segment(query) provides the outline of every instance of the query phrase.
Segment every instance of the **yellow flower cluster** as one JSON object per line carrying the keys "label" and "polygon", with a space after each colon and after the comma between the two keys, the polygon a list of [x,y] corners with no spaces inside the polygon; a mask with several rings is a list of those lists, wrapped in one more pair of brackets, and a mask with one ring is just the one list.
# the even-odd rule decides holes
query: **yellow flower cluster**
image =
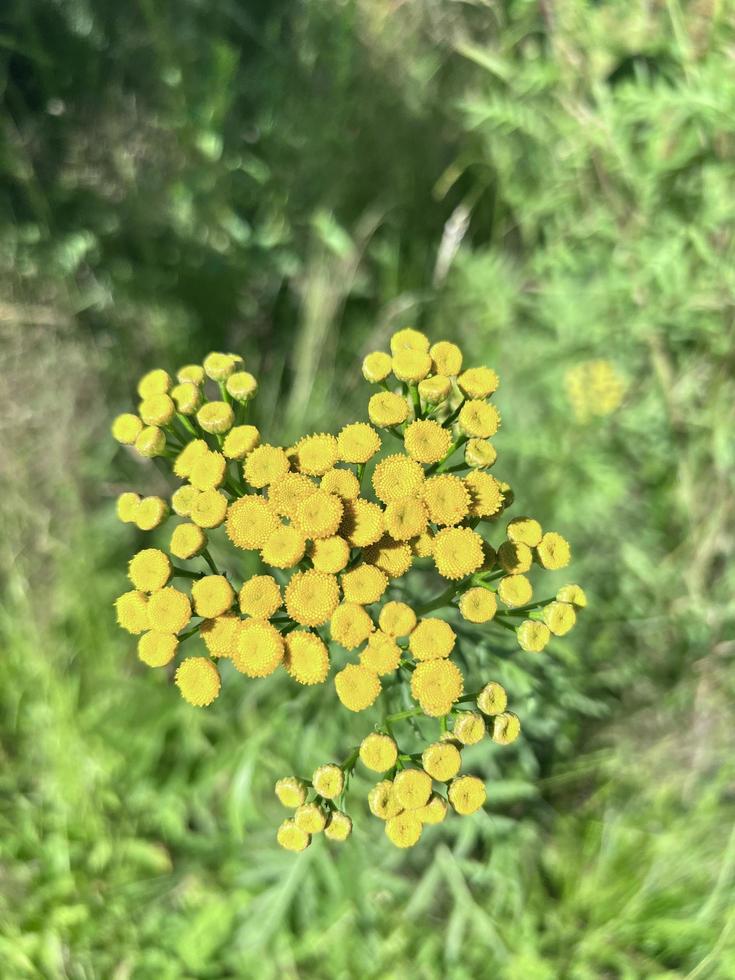
{"label": "yellow flower cluster", "polygon": [[[514,499],[510,486],[488,472],[498,458],[491,440],[501,425],[493,397],[500,382],[491,367],[464,365],[461,348],[448,341],[434,342],[410,327],[390,337],[390,350],[368,353],[362,364],[363,377],[380,388],[368,399],[367,419],[349,423],[336,433],[306,434],[291,446],[266,442],[248,416],[258,383],[237,354],[211,353],[198,365],[185,365],[173,377],[159,368],[140,379],[138,412],[119,415],[112,424],[113,437],[145,460],[158,456],[177,482],[168,499],[125,491],[116,502],[118,519],[154,536],[129,562],[130,589],[115,601],[119,626],[138,637],[138,658],[149,667],[168,668],[185,701],[200,708],[213,702],[231,676],[266,677],[281,668],[300,686],[331,683],[330,702],[355,712],[383,710],[375,729],[342,765],[322,765],[308,781],[291,777],[278,782],[277,795],[294,813],[277,832],[281,845],[301,851],[316,832],[343,842],[353,826],[342,805],[356,762],[387,776],[368,794],[370,811],[385,820],[388,837],[400,847],[416,844],[424,825],[441,821],[450,805],[459,814],[471,814],[485,802],[484,784],[475,776],[460,773],[461,749],[489,734],[498,744],[510,744],[521,731],[517,715],[506,711],[506,692],[494,681],[475,694],[466,694],[468,651],[460,651],[466,632],[511,631],[522,650],[538,654],[553,637],[568,634],[587,599],[579,585],[565,585],[551,598],[534,601],[532,572],[565,568],[571,557],[567,541],[531,517],[503,518]],[[440,726],[436,739],[416,752],[399,749],[394,724],[419,718]],[[415,706],[391,715],[389,706],[401,692]],[[433,576],[443,585],[431,599],[423,591]],[[182,657],[181,646],[201,642],[200,651]]]}

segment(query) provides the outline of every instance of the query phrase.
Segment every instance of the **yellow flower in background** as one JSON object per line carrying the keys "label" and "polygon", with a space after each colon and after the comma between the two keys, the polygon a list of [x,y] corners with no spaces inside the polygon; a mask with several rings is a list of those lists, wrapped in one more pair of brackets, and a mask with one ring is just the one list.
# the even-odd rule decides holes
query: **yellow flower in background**
{"label": "yellow flower in background", "polygon": [[600,359],[584,361],[568,369],[565,376],[565,385],[568,399],[578,420],[584,423],[589,422],[594,416],[601,417],[611,415],[620,407],[624,398],[626,385],[624,380],[614,365],[610,361]]}
{"label": "yellow flower in background", "polygon": [[[521,650],[537,653],[571,630],[588,600],[579,585],[555,585],[556,597],[534,602],[533,578],[565,567],[572,558],[568,541],[529,516],[500,521],[515,499],[510,485],[486,471],[497,464],[498,450],[489,440],[500,428],[500,415],[494,401],[499,379],[492,367],[465,364],[462,350],[448,339],[435,342],[411,327],[392,335],[388,350],[372,351],[362,362],[363,377],[382,388],[371,395],[360,417],[331,432],[307,433],[286,448],[262,440],[259,426],[250,423],[259,385],[237,354],[212,352],[201,365],[184,365],[174,376],[159,368],[141,378],[139,411],[116,416],[112,437],[171,473],[174,483],[164,496],[157,484],[147,496],[132,491],[117,495],[114,509],[121,522],[169,542],[166,549],[146,548],[131,557],[128,573],[132,587],[114,601],[120,627],[135,638],[140,663],[169,670],[183,699],[197,708],[212,704],[221,690],[220,662],[225,682],[251,684],[276,674],[291,688],[329,686],[307,695],[315,726],[320,710],[370,712],[370,726],[341,763],[313,759],[306,776],[287,776],[276,782],[276,796],[294,814],[277,829],[279,844],[299,853],[320,833],[333,842],[346,842],[353,830],[346,803],[356,765],[385,776],[367,792],[369,812],[384,822],[387,837],[399,847],[412,847],[451,811],[468,816],[485,804],[485,786],[477,777],[460,774],[463,746],[482,746],[486,735],[503,747],[520,737],[520,720],[507,703],[526,693],[476,675],[487,654],[482,635],[513,636]],[[166,534],[162,526],[172,512],[184,520]],[[593,388],[604,372],[586,374],[585,393]]]}

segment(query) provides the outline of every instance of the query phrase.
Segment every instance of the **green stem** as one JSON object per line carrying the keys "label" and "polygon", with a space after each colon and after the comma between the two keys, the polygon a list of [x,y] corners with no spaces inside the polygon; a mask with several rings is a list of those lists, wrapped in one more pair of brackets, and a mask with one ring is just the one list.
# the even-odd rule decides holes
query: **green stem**
{"label": "green stem", "polygon": [[189,630],[184,633],[178,635],[177,638],[180,643],[197,633],[200,629],[204,622],[204,620],[202,620]]}
{"label": "green stem", "polygon": [[399,721],[418,716],[423,713],[422,708],[418,707],[412,709],[408,709],[404,711],[389,715],[384,720],[384,724],[391,724]]}
{"label": "green stem", "polygon": [[204,548],[201,553],[201,555],[204,559],[213,573],[218,576],[219,572],[214,562],[208,549]]}
{"label": "green stem", "polygon": [[502,615],[516,616],[523,615],[527,612],[533,610],[540,609],[555,601],[555,597],[551,597],[537,602],[528,604],[524,606],[511,610],[505,611]]}
{"label": "green stem", "polygon": [[468,437],[462,433],[451,446],[444,458],[437,464],[434,472],[438,474],[445,471],[447,462],[456,451],[466,442]]}
{"label": "green stem", "polygon": [[457,407],[443,423],[442,423],[444,427],[447,427],[454,423],[465,403],[466,399],[467,398],[463,398]]}
{"label": "green stem", "polygon": [[351,772],[354,768],[359,757],[359,746],[354,748],[344,761],[338,765],[345,773]]}
{"label": "green stem", "polygon": [[409,386],[409,391],[411,396],[414,412],[415,419],[420,420],[422,416],[421,404],[419,392],[416,384],[412,383]]}
{"label": "green stem", "polygon": [[194,579],[200,578],[203,574],[202,572],[185,569],[176,566],[172,566],[172,573],[173,577],[184,577]]}
{"label": "green stem", "polygon": [[442,593],[430,601],[419,606],[415,610],[416,614],[420,616],[432,611],[443,607],[449,604],[451,600],[456,594],[460,587],[460,583],[453,583]]}

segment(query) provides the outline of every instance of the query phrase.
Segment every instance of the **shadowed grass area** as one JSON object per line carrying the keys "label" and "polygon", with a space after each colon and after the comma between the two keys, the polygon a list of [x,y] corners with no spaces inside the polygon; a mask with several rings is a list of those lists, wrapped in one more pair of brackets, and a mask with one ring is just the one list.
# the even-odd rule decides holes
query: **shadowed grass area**
{"label": "shadowed grass area", "polygon": [[[8,3],[0,50],[3,95],[0,212],[1,615],[0,619],[0,963],[9,978],[321,977],[554,979],[735,977],[732,721],[733,593],[733,140],[732,5],[498,4],[320,2],[303,7],[249,4],[52,4]],[[369,388],[359,376],[360,357],[408,323],[462,344],[470,361],[492,364],[501,376],[497,474],[515,487],[514,513],[532,513],[573,542],[573,576],[589,593],[590,607],[575,631],[536,657],[483,641],[471,653],[508,687],[525,735],[509,749],[479,745],[467,753],[469,767],[488,781],[488,812],[432,828],[413,852],[395,851],[363,805],[352,840],[340,848],[319,839],[296,860],[276,847],[275,779],[345,754],[366,726],[340,709],[332,689],[299,690],[276,676],[258,684],[226,675],[222,698],[206,713],[187,708],[163,672],[144,671],[114,620],[112,601],[125,587],[125,562],[145,538],[114,520],[114,498],[123,489],[166,490],[157,472],[113,446],[108,421],[128,406],[142,371],[201,359],[210,349],[238,349],[261,381],[256,419],[274,442],[364,418]],[[573,385],[606,361],[608,386]],[[623,398],[609,400],[609,377],[620,380]]]}

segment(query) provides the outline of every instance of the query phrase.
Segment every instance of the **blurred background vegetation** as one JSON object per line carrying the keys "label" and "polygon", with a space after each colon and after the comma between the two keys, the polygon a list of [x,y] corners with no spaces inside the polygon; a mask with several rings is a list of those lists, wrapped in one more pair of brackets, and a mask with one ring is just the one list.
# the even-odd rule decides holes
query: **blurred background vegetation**
{"label": "blurred background vegetation", "polygon": [[[313,0],[297,4],[276,0],[6,0],[0,15],[0,426],[0,577],[0,958],[2,977],[84,978],[511,978],[735,978],[735,763],[733,759],[735,301],[735,4],[730,0],[501,0]],[[470,360],[493,365],[502,377],[498,475],[515,486],[518,513],[530,512],[569,538],[592,606],[576,630],[542,658],[497,654],[492,672],[509,687],[526,733],[510,750],[475,747],[470,764],[489,781],[489,813],[435,827],[413,852],[395,852],[363,810],[351,842],[336,850],[320,839],[297,860],[275,847],[274,778],[345,754],[344,712],[282,680],[229,685],[213,710],[197,713],[135,659],[132,642],[115,627],[112,600],[125,586],[125,561],[140,541],[114,518],[114,498],[124,488],[160,489],[156,472],[115,447],[108,435],[109,419],[130,405],[139,373],[195,360],[213,349],[238,350],[261,380],[258,416],[275,441],[365,416],[367,394],[358,359],[407,324],[463,344]],[[590,415],[569,393],[569,370],[602,358],[625,384],[624,401],[614,412]]]}

